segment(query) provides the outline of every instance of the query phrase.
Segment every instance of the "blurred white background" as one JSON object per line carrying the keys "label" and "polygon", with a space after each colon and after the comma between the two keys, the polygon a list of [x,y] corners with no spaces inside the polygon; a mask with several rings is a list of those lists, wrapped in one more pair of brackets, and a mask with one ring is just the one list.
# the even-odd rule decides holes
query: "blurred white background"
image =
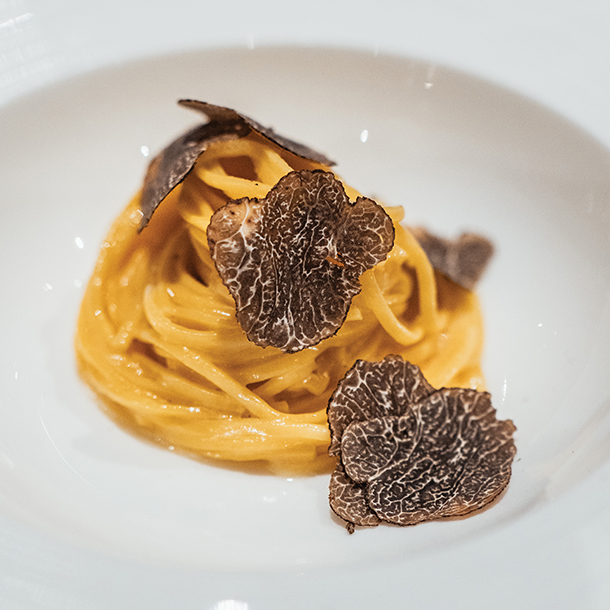
{"label": "blurred white background", "polygon": [[319,45],[365,49],[374,52],[405,54],[455,67],[514,88],[571,118],[606,142],[610,142],[610,85],[610,4],[604,0],[421,0],[310,0],[304,4],[279,0],[225,0],[221,2],[185,0],[107,0],[103,2],[76,0],[0,0],[0,105],[43,85],[99,67],[151,56],[202,48],[232,46],[247,48],[278,44]]}

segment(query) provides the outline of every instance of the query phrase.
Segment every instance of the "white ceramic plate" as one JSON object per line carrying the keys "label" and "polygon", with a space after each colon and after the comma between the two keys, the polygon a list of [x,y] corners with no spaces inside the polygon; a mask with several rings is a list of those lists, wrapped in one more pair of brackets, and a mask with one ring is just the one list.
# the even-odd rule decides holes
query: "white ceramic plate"
{"label": "white ceramic plate", "polygon": [[[610,348],[610,153],[594,140],[551,112],[506,90],[431,64],[355,51],[264,49],[220,50],[157,59],[98,72],[36,93],[3,109],[0,119],[2,205],[0,231],[0,422],[0,599],[10,608],[293,608],[380,607],[416,603],[418,608],[484,606],[508,608],[527,600],[531,607],[578,607],[587,584],[563,557],[556,538],[578,519],[574,499],[610,456]],[[137,189],[147,165],[147,157],[199,119],[174,104],[182,96],[230,106],[336,157],[342,176],[365,193],[405,207],[407,220],[449,235],[472,228],[493,238],[499,251],[480,288],[487,323],[486,374],[500,416],[516,422],[518,454],[509,491],[497,506],[471,519],[402,529],[378,528],[347,535],[327,506],[327,476],[293,479],[253,475],[206,466],[143,443],[119,429],[103,415],[75,372],[72,344],[77,309],[100,244],[112,219]],[[542,562],[555,574],[571,573],[552,587],[540,572]],[[590,506],[583,514],[599,518]],[[584,493],[599,493],[591,484]]]}

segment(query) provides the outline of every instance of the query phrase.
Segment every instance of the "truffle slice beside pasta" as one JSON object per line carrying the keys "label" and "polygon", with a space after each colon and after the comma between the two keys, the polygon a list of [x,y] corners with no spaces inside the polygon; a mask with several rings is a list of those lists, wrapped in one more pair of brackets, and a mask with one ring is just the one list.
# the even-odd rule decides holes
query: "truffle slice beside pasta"
{"label": "truffle slice beside pasta", "polygon": [[[464,516],[482,508],[494,500],[506,487],[510,479],[512,462],[516,451],[513,439],[515,428],[511,420],[497,420],[489,393],[463,388],[441,389],[410,403],[405,392],[400,402],[391,404],[394,399],[391,392],[380,392],[377,379],[369,386],[374,376],[359,376],[360,396],[368,395],[389,404],[374,405],[371,417],[365,418],[353,405],[353,380],[348,372],[346,385],[352,390],[346,393],[341,381],[329,405],[329,421],[334,418],[334,412],[356,414],[349,424],[344,416],[341,424],[346,424],[340,438],[339,463],[331,479],[329,498],[331,509],[346,522],[348,531],[353,532],[355,525],[376,525],[383,522],[404,526],[443,518]],[[372,369],[387,367],[386,361],[370,364]]]}

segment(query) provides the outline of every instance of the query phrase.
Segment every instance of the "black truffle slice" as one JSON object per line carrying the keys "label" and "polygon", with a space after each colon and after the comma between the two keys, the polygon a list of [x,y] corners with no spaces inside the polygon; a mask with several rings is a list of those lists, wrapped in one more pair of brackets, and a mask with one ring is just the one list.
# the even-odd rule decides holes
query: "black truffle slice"
{"label": "black truffle slice", "polygon": [[381,363],[358,361],[339,384],[330,401],[327,413],[331,432],[331,454],[340,457],[330,482],[329,499],[332,510],[346,522],[350,534],[356,525],[375,525],[384,522],[400,525],[410,525],[435,519],[465,515],[483,507],[499,495],[510,481],[512,463],[516,450],[512,437],[515,430],[513,422],[497,420],[489,393],[459,388],[434,390],[416,366],[404,361],[400,356],[388,356]]}
{"label": "black truffle slice", "polygon": [[450,240],[439,237],[422,228],[413,228],[411,231],[427,255],[433,267],[466,289],[472,289],[481,277],[494,252],[493,244],[485,237],[471,233],[464,233],[454,240]]}
{"label": "black truffle slice", "polygon": [[400,356],[389,355],[380,362],[370,362],[358,360],[341,381],[330,399],[327,414],[331,437],[331,441],[328,452],[332,456],[338,455],[340,451],[342,434],[349,423],[391,415],[403,415],[410,405],[426,397],[435,391],[424,377],[419,367],[403,360]]}
{"label": "black truffle slice", "polygon": [[250,340],[261,346],[273,346],[290,353],[312,346],[335,333],[342,325],[353,297],[360,291],[359,276],[386,258],[393,245],[394,229],[392,222],[381,206],[368,198],[359,197],[354,204],[350,202],[341,183],[330,172],[301,170],[289,173],[278,182],[264,199],[244,198],[227,204],[212,216],[207,232],[210,251],[220,276],[235,300],[237,319]]}
{"label": "black truffle slice", "polygon": [[329,166],[335,164],[330,159],[306,146],[277,134],[271,129],[263,126],[254,120],[231,109],[195,100],[179,100],[180,105],[200,112],[208,117],[208,122],[198,126],[179,137],[154,158],[149,165],[144,182],[140,206],[143,215],[139,229],[146,227],[155,210],[163,200],[190,172],[199,158],[212,142],[241,138],[254,130],[284,149],[297,155]]}
{"label": "black truffle slice", "polygon": [[341,453],[346,475],[356,484],[365,486],[367,504],[381,520],[404,526],[442,518],[466,515],[483,507],[495,499],[508,484],[511,474],[511,466],[516,450],[512,437],[515,427],[511,421],[498,421],[488,393],[465,389],[441,389],[413,406],[402,416],[389,416],[351,424],[343,433]]}
{"label": "black truffle slice", "polygon": [[320,163],[327,166],[334,166],[336,163],[323,154],[303,144],[281,135],[276,132],[271,128],[262,125],[253,119],[247,116],[229,108],[213,105],[208,103],[190,99],[184,99],[179,101],[179,105],[201,112],[207,116],[212,120],[235,121],[241,120],[252,129],[265,137],[282,148],[300,157]]}

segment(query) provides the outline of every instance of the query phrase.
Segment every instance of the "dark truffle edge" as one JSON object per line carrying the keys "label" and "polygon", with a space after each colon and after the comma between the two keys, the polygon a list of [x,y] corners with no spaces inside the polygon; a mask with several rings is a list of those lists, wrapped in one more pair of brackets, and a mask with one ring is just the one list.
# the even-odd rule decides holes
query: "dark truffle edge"
{"label": "dark truffle edge", "polygon": [[179,105],[202,113],[208,117],[210,121],[218,120],[229,121],[242,121],[253,130],[266,138],[283,149],[300,157],[329,166],[333,166],[337,164],[325,155],[315,150],[308,146],[277,133],[271,128],[263,126],[255,120],[230,108],[214,105],[209,103],[191,99],[182,99],[178,101]]}

